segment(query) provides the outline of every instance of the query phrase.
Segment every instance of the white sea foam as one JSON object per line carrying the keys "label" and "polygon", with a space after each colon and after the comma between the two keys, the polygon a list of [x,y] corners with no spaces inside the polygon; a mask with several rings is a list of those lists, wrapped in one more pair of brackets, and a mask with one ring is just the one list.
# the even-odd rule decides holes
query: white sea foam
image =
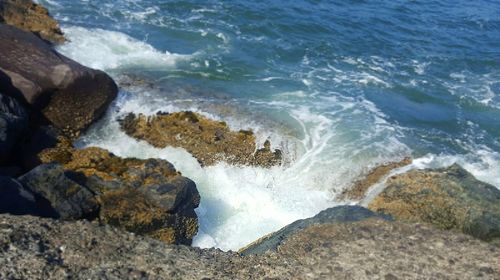
{"label": "white sea foam", "polygon": [[145,42],[138,40],[120,32],[97,29],[89,29],[81,27],[71,26],[69,27],[64,27],[63,30],[69,40],[69,42],[60,46],[58,50],[69,57],[87,66],[98,69],[105,70],[111,70],[119,68],[135,67],[162,68],[172,68],[178,61],[190,59],[191,55],[185,55],[173,54],[166,51],[161,52]]}

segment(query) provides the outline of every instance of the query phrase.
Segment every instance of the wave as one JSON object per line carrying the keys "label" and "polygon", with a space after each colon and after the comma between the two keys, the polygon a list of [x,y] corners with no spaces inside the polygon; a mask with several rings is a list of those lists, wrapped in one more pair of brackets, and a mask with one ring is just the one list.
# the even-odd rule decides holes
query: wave
{"label": "wave", "polygon": [[177,62],[190,59],[191,55],[183,55],[171,53],[167,51],[159,51],[147,43],[136,39],[122,32],[112,31],[95,28],[95,29],[72,26],[66,26],[63,30],[69,42],[58,47],[58,51],[67,56],[89,67],[102,70],[111,70],[135,67],[153,69],[170,69],[175,66]]}

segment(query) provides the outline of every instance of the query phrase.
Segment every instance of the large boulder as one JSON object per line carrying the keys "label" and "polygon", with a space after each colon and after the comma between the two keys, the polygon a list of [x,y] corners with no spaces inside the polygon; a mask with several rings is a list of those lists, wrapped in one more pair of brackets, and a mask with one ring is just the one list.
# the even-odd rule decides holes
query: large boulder
{"label": "large boulder", "polygon": [[117,94],[117,87],[113,80],[104,72],[86,67],[56,52],[50,45],[31,33],[25,32],[14,27],[0,24],[0,47],[2,54],[0,58],[0,87],[8,94],[26,102],[52,124],[61,129],[70,137],[75,137],[103,114]]}
{"label": "large boulder", "polygon": [[44,164],[37,167],[26,174],[18,178],[20,183],[34,194],[48,201],[58,217],[64,220],[73,220],[85,218],[91,219],[96,217],[98,209],[98,204],[92,192],[85,187],[74,181],[60,165],[54,164]]}
{"label": "large boulder", "polygon": [[458,230],[484,240],[500,244],[500,190],[489,184],[479,181],[475,177],[458,165],[455,164],[447,168],[436,169],[414,170],[392,177],[387,180],[385,189],[369,203],[368,208],[374,211],[392,215],[396,219],[412,222],[422,222],[429,223],[441,229]]}
{"label": "large boulder", "polygon": [[180,147],[185,149],[189,152],[203,165],[213,165],[221,161],[239,165],[251,165],[269,167],[281,164],[282,156],[280,149],[272,151],[270,141],[265,141],[264,147],[257,149],[256,138],[253,132],[244,130],[236,131],[231,131],[226,123],[209,119],[195,112],[186,111],[184,112],[167,113],[159,112],[155,116],[136,115],[132,113],[119,120],[122,130],[130,136],[140,140],[144,140],[153,146],[163,148],[167,146]]}
{"label": "large boulder", "polygon": [[99,217],[102,222],[123,228],[129,231],[144,235],[148,235],[168,243],[183,244],[190,244],[198,229],[198,221],[194,209],[199,206],[200,198],[194,182],[183,176],[167,161],[158,159],[150,159],[144,160],[132,158],[120,158],[103,149],[94,147],[82,149],[74,149],[69,141],[61,141],[56,147],[42,151],[39,155],[39,159],[43,162],[57,162],[62,164],[67,172],[72,172],[75,178],[79,178],[79,182],[92,190],[96,195],[100,205]]}
{"label": "large boulder", "polygon": [[28,113],[16,100],[1,93],[0,94],[0,164],[4,164],[8,162],[13,153],[14,146],[22,140],[28,128]]}
{"label": "large boulder", "polygon": [[241,255],[262,254],[268,251],[276,251],[289,237],[314,225],[345,223],[350,223],[373,218],[380,219],[390,220],[391,218],[385,215],[377,214],[365,208],[358,206],[339,206],[324,210],[315,216],[311,218],[296,221],[289,225],[275,232],[261,238],[240,250]]}
{"label": "large boulder", "polygon": [[29,0],[2,0],[0,3],[0,23],[5,23],[14,26],[23,30],[32,32],[44,40],[54,43],[62,43],[66,41],[57,21],[50,16],[46,8]]}

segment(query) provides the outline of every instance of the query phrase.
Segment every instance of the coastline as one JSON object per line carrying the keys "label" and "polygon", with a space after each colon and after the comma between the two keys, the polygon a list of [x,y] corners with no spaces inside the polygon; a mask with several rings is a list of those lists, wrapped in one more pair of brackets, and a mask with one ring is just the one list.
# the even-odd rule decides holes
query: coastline
{"label": "coastline", "polygon": [[[500,191],[495,186],[482,182],[458,165],[431,169],[419,168],[406,159],[399,163],[384,162],[356,180],[352,195],[339,200],[340,204],[363,204],[368,208],[343,206],[330,208],[301,224],[297,222],[254,242],[251,246],[263,246],[272,250],[257,255],[189,247],[198,230],[199,223],[196,209],[204,198],[195,178],[187,178],[169,161],[158,158],[139,158],[119,157],[104,149],[93,147],[75,147],[75,140],[103,117],[118,94],[118,87],[107,73],[86,67],[57,52],[40,30],[31,33],[0,23],[0,46],[6,46],[7,55],[0,59],[0,80],[2,133],[6,135],[0,142],[2,157],[1,179],[2,189],[0,244],[3,263],[0,273],[1,278],[56,278],[64,276],[77,279],[109,277],[163,279],[168,277],[181,279],[210,277],[251,279],[271,277],[282,278],[319,278],[326,277],[363,278],[384,277],[388,279],[448,276],[493,279],[500,276],[499,250],[500,230]],[[275,147],[273,141],[259,142],[252,131],[232,131],[225,122],[208,118],[191,111],[132,116],[121,124],[123,132],[139,143],[162,148],[174,146],[186,149],[200,164],[200,168],[221,164],[274,170],[281,168],[287,155]],[[33,71],[25,52],[14,51],[20,47],[33,49],[39,56],[30,62],[39,66],[38,71]],[[400,261],[398,266],[390,266],[391,261]],[[464,258],[456,259],[455,254],[465,254]],[[64,41],[58,36],[55,44]],[[123,255],[115,253],[120,247]],[[70,238],[62,238],[69,231]],[[159,258],[151,258],[153,251]],[[92,261],[92,253],[99,257]],[[38,9],[42,15],[47,10]],[[363,254],[377,255],[369,258]]]}

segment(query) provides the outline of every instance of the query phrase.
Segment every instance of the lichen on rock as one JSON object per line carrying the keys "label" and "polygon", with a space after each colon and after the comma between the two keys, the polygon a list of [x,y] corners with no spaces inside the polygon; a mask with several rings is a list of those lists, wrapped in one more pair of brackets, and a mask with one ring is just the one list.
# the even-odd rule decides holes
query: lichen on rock
{"label": "lichen on rock", "polygon": [[369,203],[368,208],[374,211],[389,214],[397,219],[412,222],[425,222],[442,229],[453,230],[458,230],[483,240],[500,244],[500,190],[491,185],[478,180],[459,165],[455,164],[447,168],[418,170],[413,170],[406,173],[393,176],[387,180],[385,189]]}
{"label": "lichen on rock", "polygon": [[255,136],[253,132],[248,130],[231,131],[226,123],[209,119],[195,112],[185,111],[184,112],[168,113],[158,112],[155,116],[136,115],[131,113],[119,120],[122,129],[126,134],[139,140],[143,140],[156,147],[163,148],[169,146],[184,148],[194,156],[201,164],[206,166],[213,165],[221,161],[225,161],[231,164],[269,167],[281,164],[282,155],[280,149],[272,151],[270,141],[265,141],[264,147],[257,149]]}
{"label": "lichen on rock", "polygon": [[50,16],[46,8],[29,0],[2,0],[0,3],[0,23],[4,22],[4,23],[15,26],[23,30],[32,32],[43,39],[53,43],[64,43],[66,40],[63,33],[60,28],[58,22]]}
{"label": "lichen on rock", "polygon": [[39,159],[43,162],[57,162],[63,165],[66,171],[73,172],[75,177],[79,178],[80,182],[95,193],[100,206],[99,218],[102,222],[113,225],[138,234],[147,235],[169,243],[178,244],[190,244],[193,237],[197,232],[198,228],[197,216],[194,210],[199,205],[200,197],[194,182],[184,177],[176,170],[172,164],[164,160],[152,159],[121,158],[102,148],[92,147],[81,149],[76,149],[71,146],[71,142],[63,137],[55,147],[46,149],[39,153]]}
{"label": "lichen on rock", "polygon": [[355,181],[352,186],[344,190],[340,195],[338,199],[341,200],[359,200],[363,199],[367,192],[370,187],[377,183],[390,173],[392,170],[411,164],[412,160],[409,156],[400,161],[387,163],[377,166],[369,171],[368,173],[361,178]]}

